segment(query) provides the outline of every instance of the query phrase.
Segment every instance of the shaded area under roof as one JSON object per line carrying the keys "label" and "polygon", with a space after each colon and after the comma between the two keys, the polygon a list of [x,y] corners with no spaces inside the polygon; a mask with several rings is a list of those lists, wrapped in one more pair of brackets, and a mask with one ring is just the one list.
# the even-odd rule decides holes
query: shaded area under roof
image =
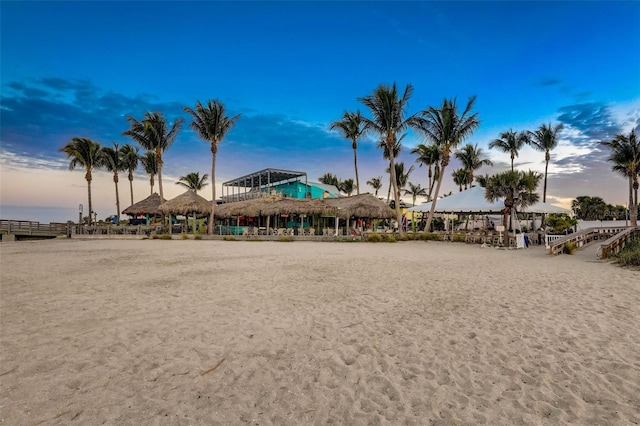
{"label": "shaded area under roof", "polygon": [[288,181],[302,177],[306,177],[307,176],[306,172],[290,171],[286,170],[274,169],[268,169],[259,171],[227,181],[222,184],[224,186],[251,188],[256,188],[274,185],[275,184]]}

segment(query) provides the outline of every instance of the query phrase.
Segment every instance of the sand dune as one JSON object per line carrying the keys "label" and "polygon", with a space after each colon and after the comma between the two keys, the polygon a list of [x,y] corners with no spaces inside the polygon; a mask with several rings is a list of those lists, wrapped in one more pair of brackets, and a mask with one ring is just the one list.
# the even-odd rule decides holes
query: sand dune
{"label": "sand dune", "polygon": [[0,331],[0,423],[10,425],[51,424],[185,425],[216,424],[281,425],[285,424],[546,425],[557,424],[604,425],[640,423],[640,274],[584,255],[548,257],[540,247],[520,251],[488,249],[458,243],[410,242],[392,244],[281,242],[58,240],[1,244]]}

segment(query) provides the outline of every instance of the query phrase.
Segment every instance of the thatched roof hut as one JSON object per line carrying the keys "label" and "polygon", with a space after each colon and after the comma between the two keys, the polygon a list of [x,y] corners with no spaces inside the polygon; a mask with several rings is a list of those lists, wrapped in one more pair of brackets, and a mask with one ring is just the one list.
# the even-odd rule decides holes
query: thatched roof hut
{"label": "thatched roof hut", "polygon": [[354,196],[335,198],[330,198],[323,200],[325,204],[336,209],[338,217],[347,219],[353,216],[363,218],[392,218],[394,214],[393,210],[385,203],[369,193]]}
{"label": "thatched roof hut", "polygon": [[158,208],[160,211],[166,214],[176,214],[187,215],[195,213],[198,214],[203,214],[210,213],[211,209],[211,202],[196,193],[192,190],[187,190],[186,192],[172,199],[161,204]]}
{"label": "thatched roof hut", "polygon": [[166,201],[157,193],[153,193],[148,197],[128,207],[122,211],[122,215],[123,214],[134,216],[147,215],[145,214],[153,215],[160,214],[159,206]]}
{"label": "thatched roof hut", "polygon": [[259,198],[229,203],[216,206],[215,215],[221,218],[229,218],[239,216],[267,216],[284,213],[297,214],[327,214],[331,215],[335,214],[334,209],[324,204],[322,200],[318,199],[299,199],[267,196]]}

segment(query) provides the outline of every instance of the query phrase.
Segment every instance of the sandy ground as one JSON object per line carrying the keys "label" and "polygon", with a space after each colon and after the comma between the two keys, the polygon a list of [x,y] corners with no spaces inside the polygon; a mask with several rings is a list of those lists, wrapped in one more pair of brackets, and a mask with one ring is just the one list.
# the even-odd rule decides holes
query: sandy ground
{"label": "sandy ground", "polygon": [[322,424],[509,425],[624,425],[640,423],[640,273],[596,260],[594,253],[548,257],[540,247],[524,250],[499,250],[458,243],[421,242],[385,243],[241,242],[178,240],[103,241],[55,240],[1,244],[0,423],[10,425],[62,424],[167,425],[318,425]]}

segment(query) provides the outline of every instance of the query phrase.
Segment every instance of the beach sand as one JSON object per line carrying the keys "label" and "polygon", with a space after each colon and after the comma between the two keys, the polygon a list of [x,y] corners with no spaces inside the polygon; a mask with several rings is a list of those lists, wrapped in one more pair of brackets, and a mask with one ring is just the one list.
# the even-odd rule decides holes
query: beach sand
{"label": "beach sand", "polygon": [[549,257],[541,247],[519,250],[501,250],[460,243],[421,242],[385,243],[241,242],[202,240],[64,240],[0,243],[0,423],[8,425],[62,424],[173,425],[318,425],[322,424],[509,425],[623,425],[640,423],[640,273],[597,260],[592,253]]}

